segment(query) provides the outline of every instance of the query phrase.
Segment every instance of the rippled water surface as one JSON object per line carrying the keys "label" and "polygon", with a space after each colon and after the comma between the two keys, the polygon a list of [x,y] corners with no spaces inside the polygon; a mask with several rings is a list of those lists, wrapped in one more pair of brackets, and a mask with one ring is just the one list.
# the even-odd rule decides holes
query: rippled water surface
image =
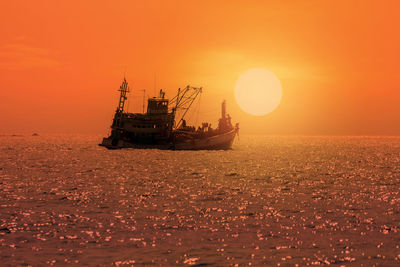
{"label": "rippled water surface", "polygon": [[102,136],[45,135],[41,136],[4,136],[0,137],[0,261],[2,265],[54,265],[65,264],[88,265],[228,265],[317,265],[321,264],[398,266],[400,262],[400,137],[285,137],[241,136],[230,151],[107,150],[97,146]]}

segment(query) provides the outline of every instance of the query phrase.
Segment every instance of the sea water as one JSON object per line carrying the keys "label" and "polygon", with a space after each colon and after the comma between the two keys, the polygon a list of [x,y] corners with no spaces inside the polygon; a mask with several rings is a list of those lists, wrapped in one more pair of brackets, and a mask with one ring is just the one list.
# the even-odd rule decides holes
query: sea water
{"label": "sea water", "polygon": [[120,150],[108,150],[97,145],[102,136],[70,135],[11,136],[3,134],[0,138],[0,259],[1,265],[114,265],[118,266],[143,265],[211,265],[215,266],[274,265],[317,265],[321,264],[398,266],[400,262],[400,137],[339,137],[241,136],[229,151],[175,151],[126,149]]}

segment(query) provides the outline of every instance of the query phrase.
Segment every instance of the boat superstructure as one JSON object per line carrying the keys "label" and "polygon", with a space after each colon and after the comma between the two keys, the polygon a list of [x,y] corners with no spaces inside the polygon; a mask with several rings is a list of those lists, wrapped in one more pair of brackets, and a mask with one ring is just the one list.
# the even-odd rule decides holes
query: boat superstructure
{"label": "boat superstructure", "polygon": [[[125,77],[119,89],[120,93],[119,102],[111,126],[111,133],[109,137],[104,138],[100,145],[111,149],[122,148],[151,148],[185,150],[216,149],[229,149],[239,129],[238,124],[233,128],[230,116],[226,114],[226,101],[222,103],[221,117],[217,129],[212,129],[209,123],[204,123],[196,129],[194,126],[188,126],[184,118],[194,102],[202,92],[202,87],[197,87],[187,86],[181,90],[179,88],[177,95],[170,100],[165,97],[165,93],[161,89],[158,97],[149,98],[147,102],[147,111],[144,113],[130,113],[125,111],[125,103],[130,89]],[[177,117],[177,111],[181,114]]]}

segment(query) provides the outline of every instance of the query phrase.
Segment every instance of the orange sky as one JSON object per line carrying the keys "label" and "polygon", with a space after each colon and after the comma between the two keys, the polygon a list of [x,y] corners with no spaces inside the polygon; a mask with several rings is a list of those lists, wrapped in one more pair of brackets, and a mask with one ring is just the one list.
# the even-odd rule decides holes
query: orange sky
{"label": "orange sky", "polygon": [[[189,84],[204,87],[199,115],[191,118],[193,122],[207,120],[216,123],[219,113],[220,102],[225,98],[228,102],[228,110],[234,122],[239,121],[242,133],[281,134],[379,134],[400,135],[400,21],[399,17],[400,1],[228,1],[200,1],[24,1],[14,0],[0,2],[0,132],[9,133],[53,132],[94,133],[106,133],[117,104],[119,86],[125,73],[133,90],[146,88],[148,96],[154,96],[154,75],[157,89],[164,88],[169,96],[175,95],[177,88]],[[272,113],[259,118],[243,113],[235,102],[233,92],[236,80],[240,74],[251,68],[265,68],[275,73],[281,81],[283,89],[282,104]],[[132,112],[141,111],[141,92],[135,91],[128,106]]]}

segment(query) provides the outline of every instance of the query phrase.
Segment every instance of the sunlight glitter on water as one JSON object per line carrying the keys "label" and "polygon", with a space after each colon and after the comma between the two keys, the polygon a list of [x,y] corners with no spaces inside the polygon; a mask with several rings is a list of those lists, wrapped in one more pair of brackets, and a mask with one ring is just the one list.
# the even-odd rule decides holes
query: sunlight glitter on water
{"label": "sunlight glitter on water", "polygon": [[288,137],[242,136],[230,151],[107,150],[97,146],[101,136],[50,135],[46,136],[2,136],[0,138],[0,231],[1,261],[5,264],[15,265],[100,264],[124,266],[135,265],[221,265],[334,264],[353,264],[397,266],[400,259],[400,215],[399,205],[400,197],[398,188],[400,177],[400,137]]}

